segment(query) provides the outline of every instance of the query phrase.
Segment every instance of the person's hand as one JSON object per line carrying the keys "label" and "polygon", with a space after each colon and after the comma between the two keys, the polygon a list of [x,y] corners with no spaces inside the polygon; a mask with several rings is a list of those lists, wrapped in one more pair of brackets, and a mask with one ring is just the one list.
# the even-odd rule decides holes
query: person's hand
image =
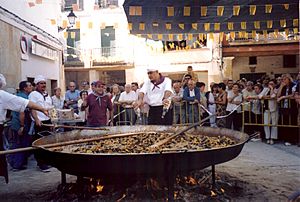
{"label": "person's hand", "polygon": [[143,102],[141,101],[143,100],[140,100],[136,101],[134,105],[134,109],[141,108]]}
{"label": "person's hand", "polygon": [[40,127],[42,126],[42,122],[38,119],[36,121],[35,119],[35,124]]}
{"label": "person's hand", "polygon": [[49,117],[49,111],[47,109],[43,109],[42,111],[45,115]]}
{"label": "person's hand", "polygon": [[170,104],[170,100],[168,99],[163,99],[162,103],[164,104],[162,105],[169,105]]}
{"label": "person's hand", "polygon": [[18,135],[21,135],[19,136],[23,135],[24,126],[21,126],[18,131]]}

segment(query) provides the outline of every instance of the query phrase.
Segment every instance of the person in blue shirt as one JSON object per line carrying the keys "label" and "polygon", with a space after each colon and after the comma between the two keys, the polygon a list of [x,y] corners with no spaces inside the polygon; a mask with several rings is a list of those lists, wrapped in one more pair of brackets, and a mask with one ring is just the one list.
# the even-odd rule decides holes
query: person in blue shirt
{"label": "person in blue shirt", "polygon": [[[10,148],[8,149],[13,149],[26,147],[30,146],[31,142],[30,137],[28,134],[28,132],[30,128],[31,120],[30,116],[30,112],[28,108],[23,112],[13,112],[12,115],[11,127],[12,131],[12,137],[10,140]],[[26,152],[22,152],[18,153],[12,154],[8,156],[8,161],[13,170],[18,171],[16,170],[21,170],[26,169],[28,153]],[[19,84],[19,93],[17,93],[17,96],[27,99],[33,88],[32,84],[28,81],[21,81]]]}
{"label": "person in blue shirt", "polygon": [[80,98],[80,91],[76,89],[76,85],[75,82],[71,81],[68,86],[69,90],[66,92],[65,97],[66,104],[68,108],[74,109],[74,112],[78,114],[78,101]]}
{"label": "person in blue shirt", "polygon": [[183,100],[185,100],[186,101],[188,118],[188,122],[191,123],[195,123],[199,121],[199,112],[200,94],[200,90],[195,85],[195,81],[191,80],[189,80],[187,85],[188,86],[184,88],[183,96]]}

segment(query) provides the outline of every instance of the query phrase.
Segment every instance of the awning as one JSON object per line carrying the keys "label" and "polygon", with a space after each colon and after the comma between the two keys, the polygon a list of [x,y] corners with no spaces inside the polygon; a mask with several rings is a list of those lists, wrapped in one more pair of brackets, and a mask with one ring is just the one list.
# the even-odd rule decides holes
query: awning
{"label": "awning", "polygon": [[238,32],[243,34],[266,33],[284,31],[287,33],[294,32],[298,33],[299,21],[299,0],[252,0],[248,1],[244,0],[235,0],[231,1],[225,0],[125,0],[123,7],[126,13],[128,21],[128,26],[130,33],[136,35],[157,40],[168,40],[177,38],[179,39],[185,36],[192,37],[199,34],[208,33],[229,33]]}

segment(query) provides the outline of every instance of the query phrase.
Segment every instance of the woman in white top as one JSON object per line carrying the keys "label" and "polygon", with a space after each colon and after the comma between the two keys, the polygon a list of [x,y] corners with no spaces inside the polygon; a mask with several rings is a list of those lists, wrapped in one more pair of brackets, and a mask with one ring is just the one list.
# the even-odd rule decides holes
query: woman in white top
{"label": "woman in white top", "polygon": [[243,101],[243,97],[241,93],[240,92],[240,88],[238,83],[234,83],[236,84],[233,84],[232,91],[230,94],[229,92],[227,98],[228,102],[226,110],[228,115],[230,113],[234,110],[235,110],[231,115],[227,117],[226,122],[226,128],[227,128],[231,129],[233,124],[233,129],[236,130],[240,130],[242,125],[242,121],[241,106],[236,109],[237,106],[240,105]]}
{"label": "woman in white top", "polygon": [[[208,99],[208,109],[212,114],[216,114],[216,105],[215,100],[217,99],[218,95],[218,85],[216,84],[214,84],[211,89],[211,92],[209,92]],[[216,119],[215,116],[211,118],[210,119],[210,126],[213,127],[217,127],[216,123]]]}
{"label": "woman in white top", "polygon": [[52,103],[55,109],[63,109],[64,105],[64,100],[61,96],[61,88],[57,87],[55,88],[54,89],[54,96],[51,97],[52,101]]}

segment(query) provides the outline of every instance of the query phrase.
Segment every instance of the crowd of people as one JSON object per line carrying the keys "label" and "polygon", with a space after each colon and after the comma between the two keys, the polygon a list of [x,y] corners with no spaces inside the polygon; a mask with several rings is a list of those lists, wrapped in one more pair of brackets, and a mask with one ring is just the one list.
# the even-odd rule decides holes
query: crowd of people
{"label": "crowd of people", "polygon": [[[141,84],[135,82],[121,86],[117,84],[108,85],[100,81],[92,82],[90,86],[88,81],[82,82],[79,88],[74,81],[68,83],[68,89],[64,95],[59,87],[55,88],[52,97],[46,91],[46,77],[39,75],[34,78],[34,86],[28,81],[20,81],[18,96],[32,104],[23,101],[22,106],[1,108],[24,112],[12,112],[12,133],[10,149],[29,146],[34,140],[39,138],[39,132],[50,130],[47,124],[51,124],[51,120],[45,109],[72,109],[87,127],[95,127],[119,125],[133,125],[137,124],[156,125],[189,124],[199,122],[207,117],[208,121],[203,123],[212,127],[222,127],[237,130],[243,130],[249,134],[259,130],[267,144],[273,144],[278,138],[286,142],[286,144],[299,143],[297,128],[300,123],[300,94],[299,88],[300,72],[295,80],[288,74],[284,74],[280,77],[275,79],[266,76],[256,81],[248,81],[244,78],[237,81],[226,79],[219,83],[210,83],[209,91],[205,91],[206,84],[200,81],[190,65],[182,80],[173,81],[169,78],[164,76],[155,68],[147,70],[148,80]],[[19,153],[8,156],[9,165],[14,169],[26,169],[27,157],[25,153]],[[40,169],[45,171],[49,168],[39,157],[35,156]],[[279,132],[284,127],[287,130]],[[1,89],[0,93],[5,93]]]}

